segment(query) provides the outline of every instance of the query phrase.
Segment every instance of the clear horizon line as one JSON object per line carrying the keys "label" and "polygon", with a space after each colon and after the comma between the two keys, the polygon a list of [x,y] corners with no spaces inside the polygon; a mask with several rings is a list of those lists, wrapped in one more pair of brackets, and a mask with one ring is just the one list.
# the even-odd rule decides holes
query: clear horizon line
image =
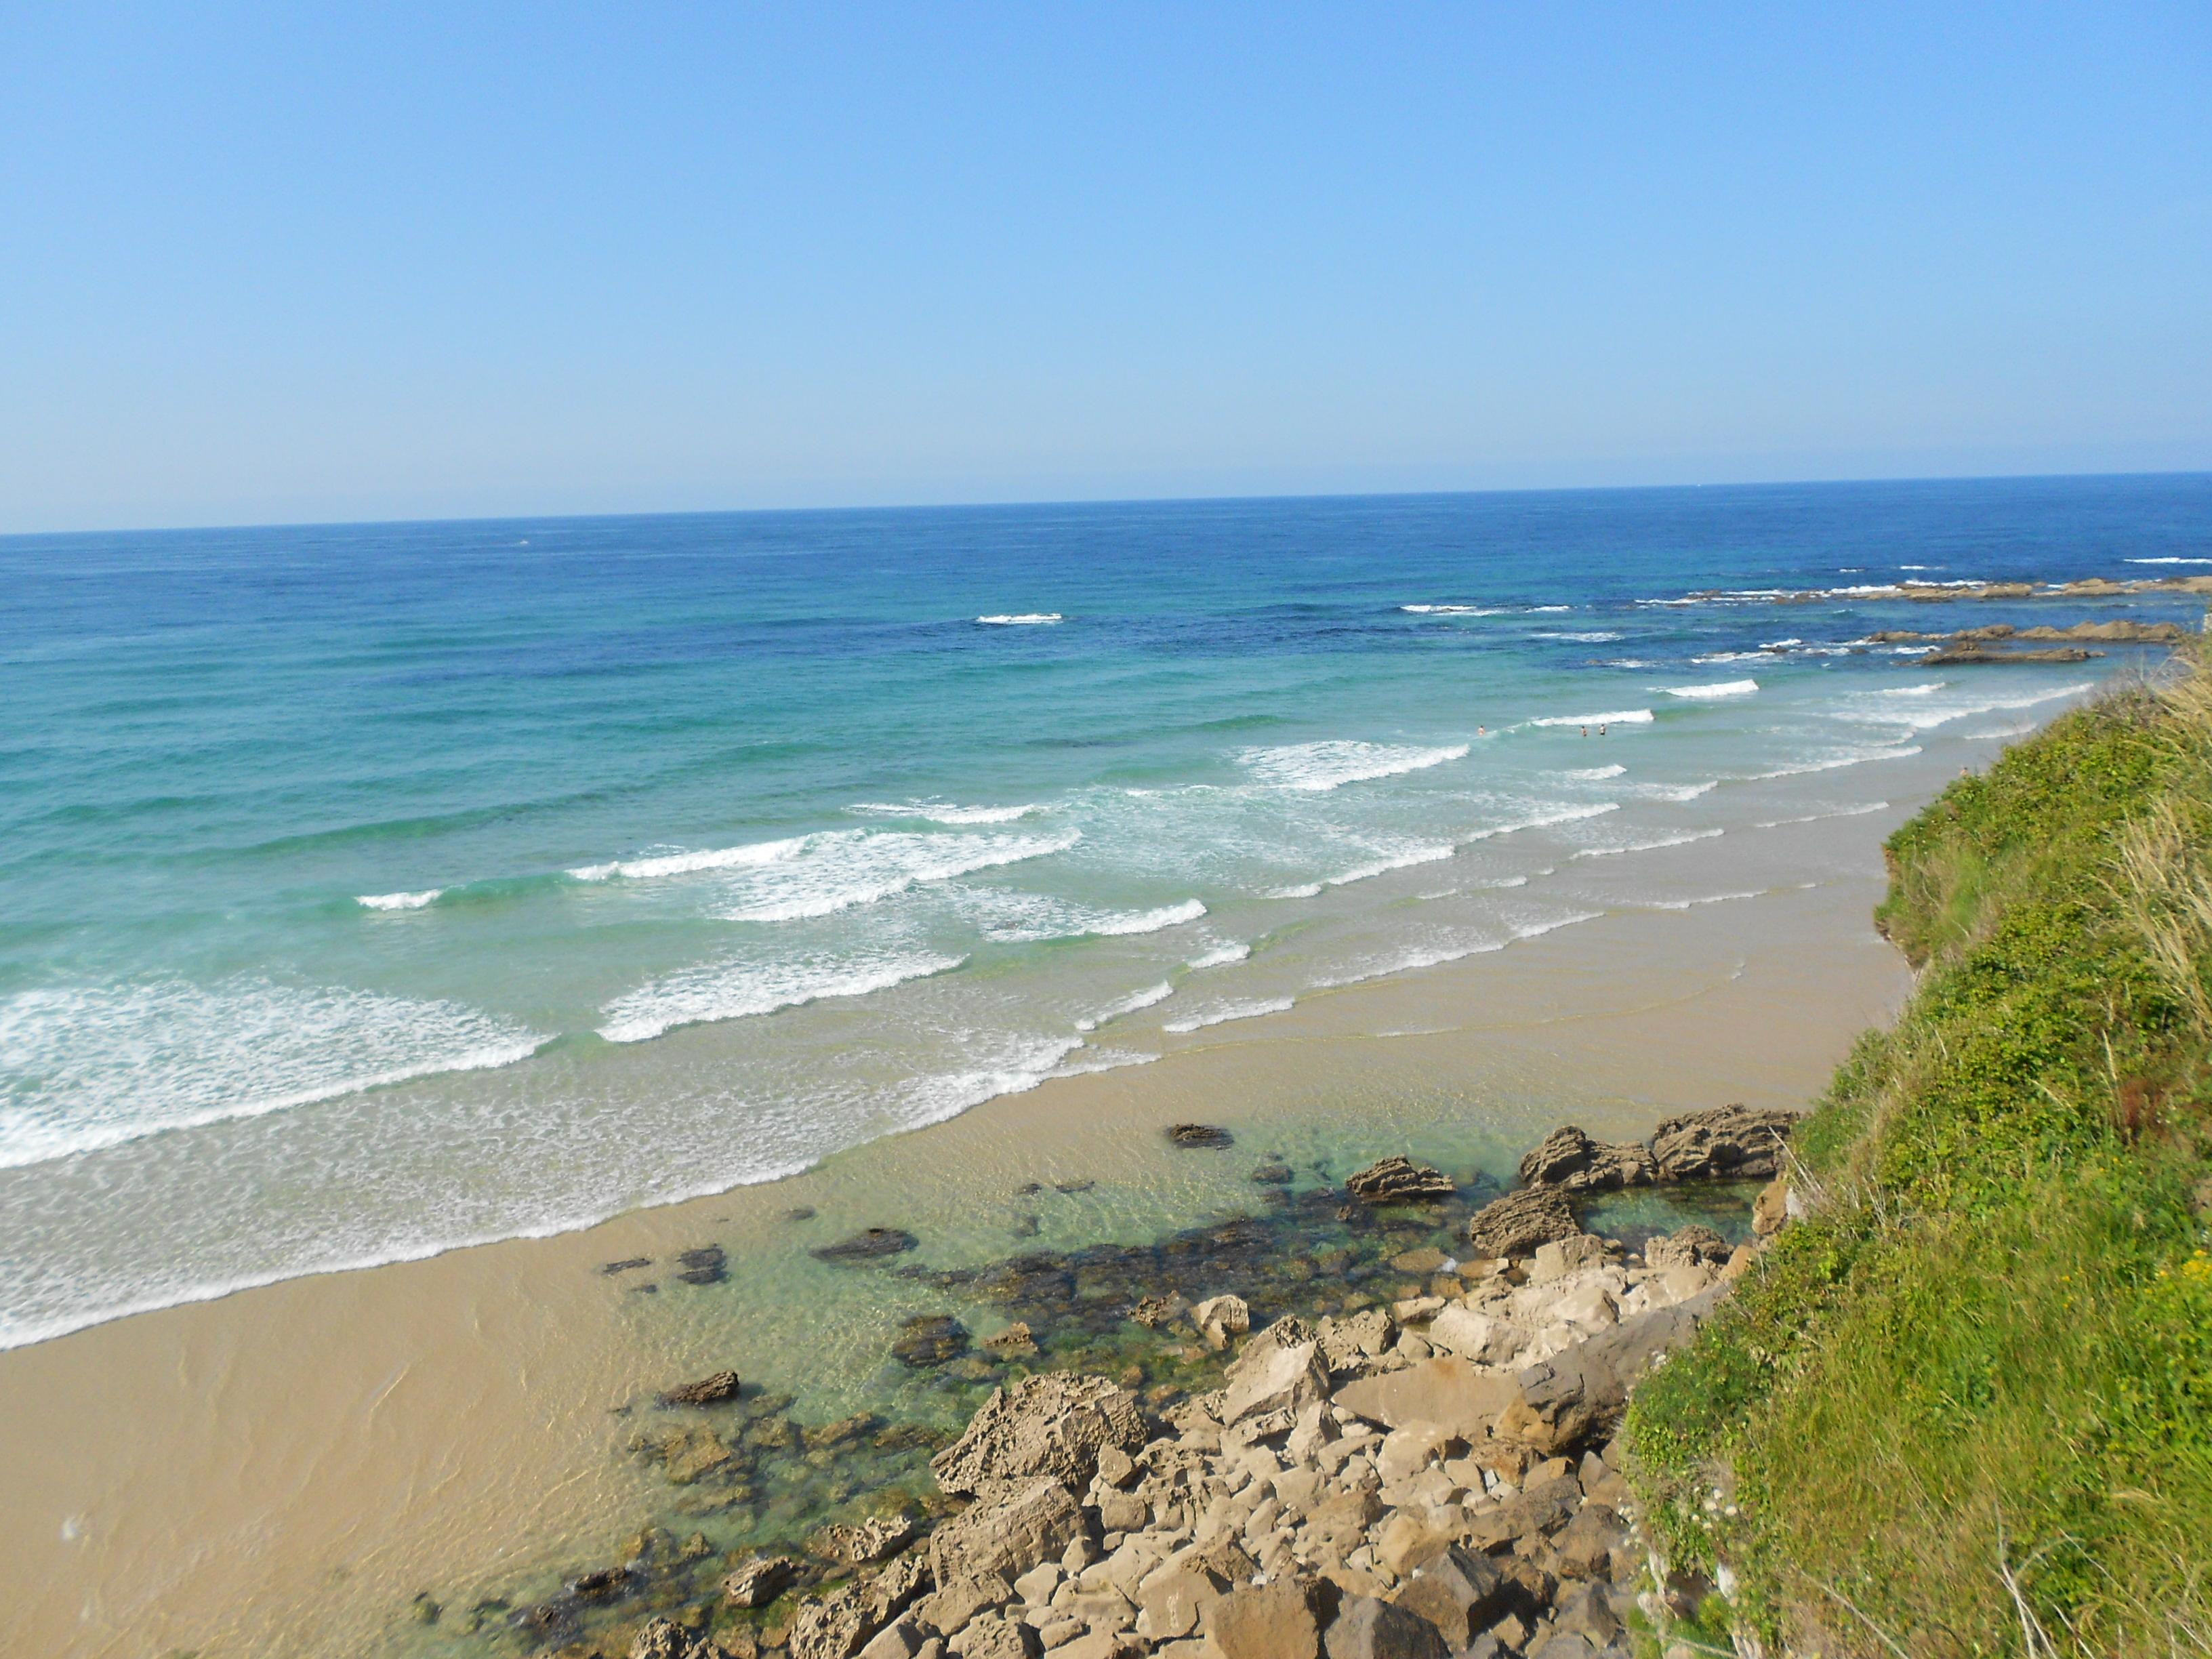
{"label": "clear horizon line", "polygon": [[1198,493],[1186,495],[1018,495],[951,501],[855,503],[819,502],[724,507],[647,508],[574,512],[497,513],[362,518],[253,519],[179,524],[125,524],[69,529],[0,531],[0,544],[125,535],[167,535],[238,531],[323,530],[464,525],[573,523],[608,520],[846,514],[952,513],[1047,507],[1164,506],[1248,502],[1385,501],[1455,497],[1694,492],[1721,489],[1766,490],[1891,485],[2106,479],[2212,477],[2212,467],[2105,470],[1913,473],[1863,477],[1720,480],[1689,483],[1509,486],[1455,489]]}

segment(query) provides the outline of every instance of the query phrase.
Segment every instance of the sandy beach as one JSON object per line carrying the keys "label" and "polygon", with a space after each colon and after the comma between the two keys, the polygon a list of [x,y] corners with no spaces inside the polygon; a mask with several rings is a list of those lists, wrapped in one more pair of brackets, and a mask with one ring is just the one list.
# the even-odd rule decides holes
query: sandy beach
{"label": "sandy beach", "polygon": [[[1271,1151],[1304,1168],[1406,1149],[1461,1170],[1498,1170],[1563,1120],[1607,1134],[1641,1134],[1662,1115],[1728,1101],[1795,1106],[1816,1093],[1857,1033],[1900,1005],[1910,975],[1869,921],[1883,882],[1878,843],[1935,776],[1886,781],[1901,804],[1883,814],[1792,826],[1790,855],[1821,878],[1806,889],[1678,912],[1622,913],[1468,960],[1311,997],[1286,1014],[1237,1023],[1147,1066],[1053,1081],[927,1129],[857,1147],[794,1179],[622,1217],[586,1232],[458,1250],[428,1261],[305,1279],[118,1322],[2,1356],[0,1586],[18,1650],[58,1656],[330,1654],[408,1650],[408,1601],[420,1590],[451,1604],[544,1579],[605,1553],[665,1502],[617,1452],[622,1406],[678,1377],[723,1365],[800,1397],[794,1412],[827,1419],[865,1396],[883,1407],[882,1359],[890,1333],[928,1296],[881,1274],[825,1267],[805,1252],[866,1224],[899,1225],[921,1237],[920,1259],[939,1267],[1097,1239],[1137,1239],[1252,1205],[1251,1164]],[[700,1288],[600,1265],[714,1243],[728,1252],[729,1281]],[[1227,1126],[1239,1143],[1226,1155],[1171,1151],[1160,1131],[1188,1118]]]}

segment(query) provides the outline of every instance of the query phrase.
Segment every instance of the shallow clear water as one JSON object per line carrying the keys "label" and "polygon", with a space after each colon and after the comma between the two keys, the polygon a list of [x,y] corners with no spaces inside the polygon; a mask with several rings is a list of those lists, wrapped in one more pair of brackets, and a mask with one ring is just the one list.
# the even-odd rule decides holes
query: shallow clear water
{"label": "shallow clear water", "polygon": [[[1136,1063],[1328,986],[1453,959],[1620,908],[1730,902],[1789,879],[1756,855],[1755,831],[1787,817],[1876,811],[1887,761],[2029,726],[2121,663],[1925,672],[1908,652],[1850,647],[1869,630],[2123,615],[2194,620],[2202,606],[2172,596],[2087,606],[1875,602],[1847,590],[1876,581],[2187,574],[2212,545],[2212,479],[2148,478],[561,520],[24,538],[0,542],[0,668],[12,717],[0,742],[0,1346],[257,1279],[577,1224],[629,1206],[766,1177],[1067,1070]],[[1651,855],[1727,837],[1743,855],[1686,865]],[[1804,587],[1829,598],[1779,605],[1757,591]]]}

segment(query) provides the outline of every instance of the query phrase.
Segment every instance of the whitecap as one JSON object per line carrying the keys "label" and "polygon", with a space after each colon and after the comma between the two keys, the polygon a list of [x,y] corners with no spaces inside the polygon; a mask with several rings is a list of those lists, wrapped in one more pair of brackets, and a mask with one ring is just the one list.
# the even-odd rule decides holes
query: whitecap
{"label": "whitecap", "polygon": [[1816,812],[1796,817],[1755,822],[1752,828],[1765,830],[1864,815],[1887,810],[1890,804],[1884,799],[1873,802],[1844,807],[1827,811]]}
{"label": "whitecap", "polygon": [[2212,557],[2179,556],[2129,557],[2124,562],[2132,564],[2158,566],[2212,565]]}
{"label": "whitecap", "polygon": [[1078,909],[1060,910],[1046,901],[1048,919],[1034,925],[1002,927],[989,930],[989,937],[997,942],[1032,943],[1051,939],[1139,935],[1183,925],[1204,917],[1208,910],[1203,902],[1194,898],[1141,912],[1098,912]]}
{"label": "whitecap", "polygon": [[1400,606],[1401,611],[1408,614],[1485,617],[1505,614],[1504,608],[1488,608],[1459,605],[1411,604]]}
{"label": "whitecap", "polygon": [[243,975],[204,987],[177,980],[51,987],[17,992],[0,1003],[0,1169],[35,1164],[168,1131],[269,1114],[429,1075],[501,1067],[530,1057],[547,1039],[511,1018],[448,1000],[408,998],[338,986],[290,987]]}
{"label": "whitecap", "polygon": [[1818,759],[1747,775],[1748,781],[1763,781],[1842,769],[1871,762],[1913,757],[1923,752],[1917,744],[1899,747],[1887,747]]}
{"label": "whitecap", "polygon": [[1028,804],[1004,806],[969,806],[929,802],[911,802],[902,804],[863,802],[847,806],[846,811],[874,816],[920,818],[949,825],[974,825],[1012,822],[1045,811],[1042,805]]}
{"label": "whitecap", "polygon": [[1210,949],[1186,963],[1188,969],[1194,971],[1231,964],[1249,959],[1251,954],[1251,945],[1239,941],[1230,941]]}
{"label": "whitecap", "polygon": [[356,902],[366,909],[384,912],[405,911],[426,908],[438,899],[445,890],[435,888],[416,891],[404,891],[378,895],[364,895],[356,896]]}
{"label": "whitecap", "polygon": [[1340,886],[1363,881],[1393,871],[1450,859],[1456,850],[1450,844],[1422,844],[1399,850],[1336,875],[1323,878],[1322,886]]}
{"label": "whitecap", "polygon": [[1047,625],[1060,623],[1065,619],[1060,613],[1006,613],[979,616],[974,620],[980,624],[999,626]]}
{"label": "whitecap", "polygon": [[1619,810],[1620,802],[1608,801],[1584,805],[1562,806],[1544,811],[1534,816],[1477,830],[1462,837],[1462,844],[1490,839],[1528,830],[1546,828],[1607,814]]}
{"label": "whitecap", "polygon": [[1755,679],[1745,678],[1734,681],[1665,688],[1668,695],[1681,699],[1710,700],[1737,697],[1753,694],[1759,690],[1759,684]]}
{"label": "whitecap", "polygon": [[798,854],[736,872],[730,883],[731,897],[713,913],[729,921],[775,922],[819,916],[892,897],[912,888],[1068,851],[1081,840],[1081,831],[1071,830],[1054,836],[944,836],[902,832],[833,831],[806,837]]}
{"label": "whitecap", "polygon": [[933,953],[846,959],[826,958],[708,963],[682,970],[619,997],[606,1006],[599,1034],[611,1041],[627,1043],[649,1040],[678,1027],[762,1015],[830,999],[865,996],[912,980],[946,972],[961,966],[965,958]]}
{"label": "whitecap", "polygon": [[635,880],[651,879],[708,871],[757,866],[794,858],[803,851],[811,837],[799,836],[730,848],[676,852],[572,868],[566,874],[579,881],[599,883],[618,878]]}
{"label": "whitecap", "polygon": [[1656,716],[1649,708],[1534,718],[1526,723],[1531,726],[1546,727],[1652,723]]}
{"label": "whitecap", "polygon": [[1303,792],[1327,792],[1348,784],[1406,774],[1466,757],[1471,747],[1467,742],[1431,747],[1382,744],[1348,739],[1333,739],[1276,747],[1246,750],[1237,757],[1262,784]]}
{"label": "whitecap", "polygon": [[1538,631],[1533,637],[1570,642],[1595,643],[1616,641],[1623,637],[1620,633],[1602,630],[1578,631]]}
{"label": "whitecap", "polygon": [[1528,607],[1531,614],[1563,613],[1572,611],[1573,606],[1567,605],[1548,605]]}
{"label": "whitecap", "polygon": [[1580,849],[1572,855],[1578,859],[1599,858],[1662,849],[1718,837],[1727,833],[1723,828],[1714,827],[1699,830],[1681,832],[1643,841],[1627,842],[1614,846]]}
{"label": "whitecap", "polygon": [[1173,995],[1175,988],[1171,982],[1163,981],[1139,990],[1098,1012],[1077,1021],[1075,1030],[1087,1034],[1114,1020],[1157,1005]]}
{"label": "whitecap", "polygon": [[1932,695],[1947,688],[1948,682],[1932,682],[1908,686],[1885,688],[1880,695],[1893,696],[1914,696]]}
{"label": "whitecap", "polygon": [[1620,776],[1628,770],[1624,764],[1614,763],[1603,766],[1565,770],[1560,775],[1573,779],[1585,781],[1599,781]]}
{"label": "whitecap", "polygon": [[1295,998],[1286,996],[1230,1003],[1198,1015],[1165,1024],[1162,1029],[1168,1033],[1185,1034],[1214,1025],[1289,1011],[1295,1006]]}

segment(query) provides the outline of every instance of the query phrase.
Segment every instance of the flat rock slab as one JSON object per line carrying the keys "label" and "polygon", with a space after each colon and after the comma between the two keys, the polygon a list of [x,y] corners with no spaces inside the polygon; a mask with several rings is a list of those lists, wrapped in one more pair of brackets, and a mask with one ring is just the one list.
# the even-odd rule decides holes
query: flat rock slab
{"label": "flat rock slab", "polygon": [[1403,1370],[1357,1381],[1336,1391],[1334,1403],[1356,1415],[1395,1428],[1417,1423],[1432,1425],[1459,1438],[1473,1441],[1484,1436],[1502,1413],[1522,1399],[1520,1388],[1511,1377],[1482,1371],[1460,1358],[1437,1357]]}
{"label": "flat rock slab", "polygon": [[916,1249],[919,1241],[914,1235],[899,1229],[871,1227],[832,1244],[815,1249],[810,1253],[821,1261],[836,1263],[861,1261],[882,1259]]}

